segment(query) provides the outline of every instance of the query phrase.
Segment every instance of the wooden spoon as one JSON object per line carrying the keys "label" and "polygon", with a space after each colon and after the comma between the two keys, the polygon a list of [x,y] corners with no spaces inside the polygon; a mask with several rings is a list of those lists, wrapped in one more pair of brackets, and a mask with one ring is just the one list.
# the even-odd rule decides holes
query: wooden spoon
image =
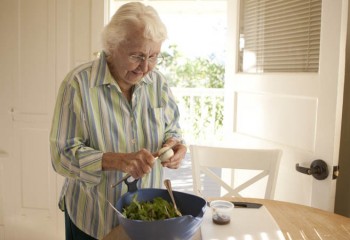
{"label": "wooden spoon", "polygon": [[165,179],[164,182],[164,184],[167,189],[173,203],[175,211],[178,216],[182,216],[181,212],[178,210],[173,194],[172,190],[171,181],[169,179]]}

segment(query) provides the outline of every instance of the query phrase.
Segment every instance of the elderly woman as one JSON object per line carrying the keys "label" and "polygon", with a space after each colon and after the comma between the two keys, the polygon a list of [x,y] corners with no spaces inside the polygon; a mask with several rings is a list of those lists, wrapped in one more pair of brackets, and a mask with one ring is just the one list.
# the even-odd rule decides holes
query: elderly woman
{"label": "elderly woman", "polygon": [[120,184],[114,188],[110,186],[128,174],[138,180],[138,188],[161,188],[163,167],[178,168],[187,150],[184,145],[178,144],[174,149],[175,155],[165,162],[156,161],[154,157],[158,155],[158,150],[162,147],[171,145],[182,140],[179,124],[179,111],[167,82],[161,73],[154,69],[160,58],[161,45],[167,36],[166,28],[153,8],[136,2],[123,5],[115,14],[102,33],[102,37],[104,49],[97,60],[79,66],[70,72],[62,83],[58,94],[50,136],[52,163],[56,172],[65,177],[65,181],[59,201],[59,208],[65,211],[66,239],[100,239],[111,231],[118,223],[116,214],[107,202],[115,203],[126,191],[125,184]]}

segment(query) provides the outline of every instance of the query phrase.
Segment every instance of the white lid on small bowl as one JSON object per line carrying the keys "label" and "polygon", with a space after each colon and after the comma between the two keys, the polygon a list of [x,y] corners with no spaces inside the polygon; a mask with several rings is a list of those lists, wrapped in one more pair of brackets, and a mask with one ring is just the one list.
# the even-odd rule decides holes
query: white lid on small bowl
{"label": "white lid on small bowl", "polygon": [[234,204],[232,202],[224,200],[215,200],[210,202],[210,207],[216,209],[224,210],[225,211],[227,210],[228,211],[232,210],[234,208]]}

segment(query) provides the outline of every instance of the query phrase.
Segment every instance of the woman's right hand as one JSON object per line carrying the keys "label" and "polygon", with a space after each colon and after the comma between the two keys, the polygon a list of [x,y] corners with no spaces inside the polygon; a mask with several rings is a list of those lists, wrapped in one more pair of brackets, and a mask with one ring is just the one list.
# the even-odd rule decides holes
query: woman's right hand
{"label": "woman's right hand", "polygon": [[125,172],[130,174],[133,178],[138,179],[143,177],[143,176],[151,171],[155,162],[155,159],[151,152],[145,149],[142,149],[137,152],[129,153],[111,153],[113,152],[104,153],[102,159],[102,170],[117,170]]}
{"label": "woman's right hand", "polygon": [[125,158],[122,159],[122,168],[121,170],[125,172],[130,174],[133,178],[138,179],[143,177],[144,175],[149,173],[152,169],[155,162],[155,159],[151,152],[145,149],[142,149],[137,152],[126,154]]}

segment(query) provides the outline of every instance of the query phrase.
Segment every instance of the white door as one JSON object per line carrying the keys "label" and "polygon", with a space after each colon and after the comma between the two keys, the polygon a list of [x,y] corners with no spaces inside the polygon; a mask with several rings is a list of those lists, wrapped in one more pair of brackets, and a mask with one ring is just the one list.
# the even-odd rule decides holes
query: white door
{"label": "white door", "polygon": [[[227,71],[225,99],[226,103],[225,122],[232,134],[229,139],[236,145],[245,146],[281,147],[284,152],[282,157],[275,198],[333,211],[334,204],[336,180],[332,180],[332,170],[338,161],[345,64],[345,50],[348,2],[347,0],[322,0],[319,73],[285,73],[245,74],[237,72],[237,64],[238,35],[239,30],[238,25],[239,1],[229,1],[229,42]],[[327,163],[330,173],[326,180],[317,180],[311,176],[295,171],[296,164],[309,168],[312,160],[321,159]]]}
{"label": "white door", "polygon": [[3,239],[62,239],[64,233],[57,232],[58,227],[63,224],[63,219],[57,209],[57,178],[51,167],[48,140],[52,112],[52,108],[55,92],[55,33],[56,29],[55,25],[56,9],[55,1],[43,0],[21,1],[3,0],[1,4],[1,58],[1,88],[5,101],[1,102],[2,115],[6,120],[3,126],[6,133],[1,135],[1,150],[7,154],[3,161],[2,179],[5,179],[2,185],[3,211]]}
{"label": "white door", "polygon": [[[33,239],[40,240],[50,239],[55,240],[64,239],[64,219],[63,214],[58,208],[58,201],[63,179],[54,172],[50,161],[49,144],[49,134],[56,95],[60,83],[71,68],[79,63],[90,60],[98,45],[98,37],[91,35],[95,28],[100,28],[103,23],[103,9],[94,6],[97,0],[1,0],[0,7],[0,27],[1,31],[0,46],[0,153],[0,177],[1,181],[0,186],[0,239],[17,240]],[[90,18],[98,18],[91,24]]]}

